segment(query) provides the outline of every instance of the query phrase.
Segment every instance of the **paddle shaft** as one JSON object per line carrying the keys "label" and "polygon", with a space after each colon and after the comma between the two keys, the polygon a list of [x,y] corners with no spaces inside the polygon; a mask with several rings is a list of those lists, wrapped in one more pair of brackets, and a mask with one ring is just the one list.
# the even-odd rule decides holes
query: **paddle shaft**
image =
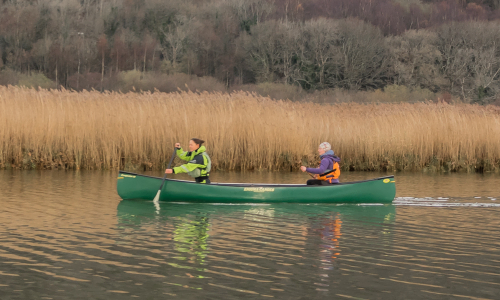
{"label": "paddle shaft", "polygon": [[[165,173],[160,187],[155,198],[154,197],[154,201],[158,201],[159,199],[160,194],[165,181],[166,181],[167,173]],[[170,169],[172,163],[174,159],[176,154],[177,148],[174,148],[174,150],[171,158],[169,163],[167,167],[167,169]]]}

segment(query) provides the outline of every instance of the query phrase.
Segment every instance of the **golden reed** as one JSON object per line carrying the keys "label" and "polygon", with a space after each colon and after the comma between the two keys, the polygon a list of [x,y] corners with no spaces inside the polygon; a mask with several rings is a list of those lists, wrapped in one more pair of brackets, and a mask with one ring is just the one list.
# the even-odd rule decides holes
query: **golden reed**
{"label": "golden reed", "polygon": [[216,169],[248,169],[295,170],[302,164],[317,165],[316,149],[320,142],[327,141],[331,143],[334,151],[342,158],[342,168],[346,170],[393,170],[498,171],[500,167],[500,108],[490,106],[435,104],[431,103],[411,104],[349,104],[327,105],[274,100],[241,92],[232,94],[214,93],[110,93],[37,90],[13,87],[0,87],[0,168],[35,169],[127,169],[136,170],[163,169],[168,162],[176,141],[186,146],[190,138],[196,137],[204,139]]}

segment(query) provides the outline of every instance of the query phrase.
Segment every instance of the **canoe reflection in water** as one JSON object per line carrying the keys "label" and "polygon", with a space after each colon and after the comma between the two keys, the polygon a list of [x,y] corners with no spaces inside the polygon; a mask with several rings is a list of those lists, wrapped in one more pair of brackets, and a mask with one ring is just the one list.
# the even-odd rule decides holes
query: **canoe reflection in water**
{"label": "canoe reflection in water", "polygon": [[208,239],[209,221],[208,217],[202,216],[195,216],[192,218],[179,216],[174,218],[174,229],[173,233],[174,249],[180,253],[186,254],[189,262],[200,265],[204,265],[208,249]]}
{"label": "canoe reflection in water", "polygon": [[122,200],[118,206],[118,223],[126,240],[133,241],[151,241],[151,245],[143,244],[136,246],[160,248],[154,261],[167,268],[158,271],[168,277],[177,276],[189,277],[188,287],[203,288],[206,284],[227,286],[229,280],[233,287],[245,286],[245,290],[259,292],[249,287],[247,280],[259,281],[253,288],[278,291],[287,286],[287,293],[298,287],[293,283],[299,280],[305,284],[300,290],[308,289],[312,292],[325,292],[342,277],[337,262],[351,259],[365,250],[367,236],[375,247],[390,244],[391,228],[395,218],[395,207],[391,205],[362,206],[356,205],[311,205],[289,204],[257,205],[229,205],[161,203],[161,208],[158,212],[151,201],[131,200]]}

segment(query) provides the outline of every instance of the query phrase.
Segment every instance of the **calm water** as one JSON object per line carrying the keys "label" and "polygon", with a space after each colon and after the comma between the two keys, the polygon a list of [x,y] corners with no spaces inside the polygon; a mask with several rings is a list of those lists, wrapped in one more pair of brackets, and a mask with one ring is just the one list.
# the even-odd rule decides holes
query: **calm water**
{"label": "calm water", "polygon": [[[162,204],[159,211],[148,201],[121,201],[116,193],[116,172],[66,172],[62,171],[22,172],[0,171],[0,299],[256,299],[500,299],[500,176],[471,174],[428,175],[424,174],[396,174],[397,197],[392,205],[239,205]],[[306,181],[308,177],[298,173],[215,173],[212,181],[296,183]],[[343,173],[343,181],[360,180],[386,175],[378,173]]]}

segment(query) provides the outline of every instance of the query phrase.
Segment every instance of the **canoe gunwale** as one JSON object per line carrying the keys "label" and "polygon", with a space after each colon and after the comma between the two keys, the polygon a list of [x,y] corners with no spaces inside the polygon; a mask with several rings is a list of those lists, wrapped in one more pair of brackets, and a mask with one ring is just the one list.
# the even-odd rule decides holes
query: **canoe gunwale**
{"label": "canoe gunwale", "polygon": [[[328,187],[354,184],[374,181],[388,179],[393,179],[395,175],[390,175],[388,176],[380,177],[366,180],[340,183],[328,185],[317,185],[295,184],[276,184],[254,183],[210,183],[209,186],[239,187],[284,187],[282,188],[289,187],[304,187],[313,188]],[[146,175],[140,174],[124,171],[119,171],[119,174],[124,174],[128,175],[146,177],[154,179],[162,180],[163,178]],[[167,181],[177,182],[190,184],[194,184],[198,185],[198,183],[192,181],[172,179],[166,178]]]}

